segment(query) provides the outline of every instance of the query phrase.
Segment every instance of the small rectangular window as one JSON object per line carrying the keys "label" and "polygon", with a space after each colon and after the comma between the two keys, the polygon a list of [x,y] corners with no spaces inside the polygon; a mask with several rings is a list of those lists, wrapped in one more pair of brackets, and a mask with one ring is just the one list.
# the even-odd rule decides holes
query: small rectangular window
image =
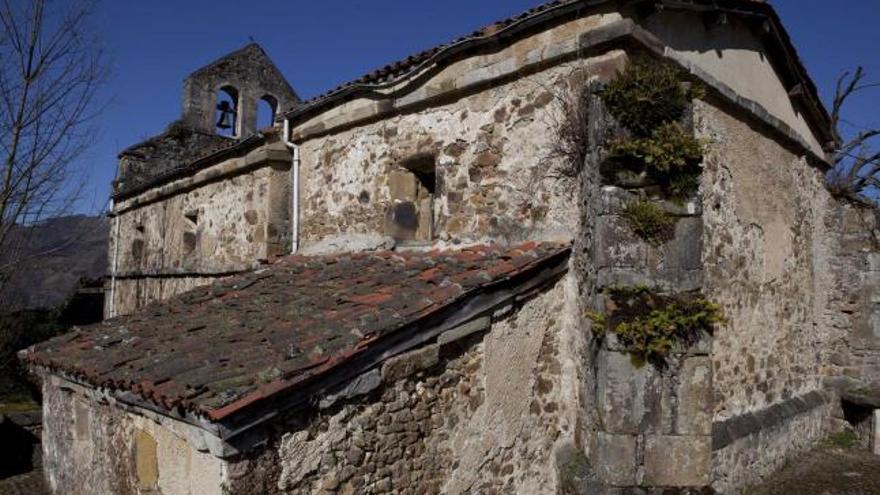
{"label": "small rectangular window", "polygon": [[398,241],[431,241],[434,235],[433,229],[434,219],[434,199],[436,191],[436,173],[435,161],[432,155],[425,154],[415,156],[402,162],[399,168],[392,172],[389,179],[389,185],[392,203],[386,215],[386,233]]}

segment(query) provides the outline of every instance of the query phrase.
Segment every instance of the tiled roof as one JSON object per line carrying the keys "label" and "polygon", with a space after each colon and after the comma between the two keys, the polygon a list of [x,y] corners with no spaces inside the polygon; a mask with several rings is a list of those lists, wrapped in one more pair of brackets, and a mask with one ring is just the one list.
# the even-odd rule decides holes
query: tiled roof
{"label": "tiled roof", "polygon": [[237,139],[191,130],[166,132],[123,150],[118,156],[130,158],[128,170],[114,181],[113,198],[117,200],[137,194],[156,186],[191,174],[216,162],[231,153],[245,152],[265,142],[267,135],[278,133],[274,128],[268,128],[242,139]]}
{"label": "tiled roof", "polygon": [[163,410],[204,414],[212,420],[219,420],[265,398],[293,390],[365,351],[397,331],[412,331],[425,318],[513,279],[527,278],[552,261],[564,259],[570,249],[564,244],[531,242],[512,247],[485,245],[456,250],[417,252],[379,252],[318,256],[291,256],[261,270],[186,293],[137,313],[79,329],[23,351],[22,359],[78,381],[113,391],[130,392]]}

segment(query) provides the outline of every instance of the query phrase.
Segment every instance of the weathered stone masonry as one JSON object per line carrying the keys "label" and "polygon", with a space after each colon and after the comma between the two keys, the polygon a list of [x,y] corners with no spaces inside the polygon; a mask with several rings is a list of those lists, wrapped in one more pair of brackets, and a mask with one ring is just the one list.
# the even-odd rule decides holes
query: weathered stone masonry
{"label": "weathered stone masonry", "polygon": [[478,333],[465,340],[429,346],[386,363],[381,371],[384,385],[363,399],[336,405],[307,419],[297,415],[262,456],[230,466],[230,486],[243,492],[258,486],[267,493],[318,493],[322,490],[343,493],[557,493],[553,462],[554,445],[572,433],[574,412],[568,408],[562,377],[566,352],[559,347],[568,325],[558,317],[562,308],[565,282],[560,282],[551,290],[498,319],[484,334]]}
{"label": "weathered stone masonry", "polygon": [[125,314],[188,289],[211,282],[217,278],[248,270],[288,250],[290,226],[289,187],[290,158],[275,133],[266,137],[262,146],[243,155],[229,158],[186,178],[178,180],[138,196],[118,201],[115,206],[118,234],[112,238],[110,253],[114,253],[116,266],[113,292],[115,314]]}
{"label": "weathered stone masonry", "polygon": [[[593,339],[585,374],[584,418],[590,459],[596,483],[590,487],[595,490],[673,487],[705,487],[711,483],[712,370],[710,360],[712,349],[711,336],[706,336],[694,347],[677,349],[662,368],[649,364],[641,368],[634,366],[628,349],[617,341],[613,334]],[[681,204],[658,199],[653,201],[674,218],[674,233],[663,243],[650,242],[635,235],[622,215],[626,206],[646,195],[643,186],[608,166],[607,143],[622,132],[597,96],[590,96],[590,148],[586,164],[579,177],[583,203],[582,234],[574,261],[583,301],[582,314],[595,309],[604,310],[607,305],[605,292],[616,287],[645,286],[666,293],[687,293],[700,290],[703,285],[700,252],[702,245],[702,210],[695,197]],[[583,329],[595,327],[583,318]],[[595,84],[588,93],[597,92]]]}
{"label": "weathered stone masonry", "polygon": [[[113,225],[109,249],[111,281],[108,295],[107,316],[128,314],[151,303],[228,275],[252,269],[260,263],[289,251],[290,237],[290,157],[276,129],[266,129],[257,134],[257,101],[261,99],[271,102],[275,109],[288,108],[298,102],[298,97],[260,47],[251,44],[192,73],[184,82],[182,118],[169,125],[164,133],[124,150],[119,156],[119,169],[114,185]],[[233,137],[217,135],[215,127],[217,94],[227,90],[236,95]]]}
{"label": "weathered stone masonry", "polygon": [[[823,172],[782,145],[758,133],[728,111],[710,103],[701,103],[696,109],[698,131],[712,141],[707,159],[703,190],[706,239],[703,249],[708,294],[724,305],[730,323],[713,341],[714,401],[714,422],[721,422],[805,396],[822,389],[822,366],[842,335],[825,326],[821,316],[825,296],[835,283],[824,275],[831,255],[822,247],[832,235],[825,230],[825,218],[836,206],[823,184]],[[806,421],[803,427],[777,428],[761,432],[766,425],[751,430],[756,439],[726,445],[716,437],[714,476],[722,487],[734,480],[751,484],[779,467],[784,458],[775,449],[801,450],[817,441],[823,434],[824,401],[811,401],[809,410],[797,409],[785,422]]]}
{"label": "weathered stone masonry", "polygon": [[[827,117],[772,8],[762,2],[617,2],[580,0],[548,4],[367,76],[303,104],[258,48],[251,47],[195,73],[186,85],[183,121],[121,157],[115,211],[113,306],[120,315],[206,282],[221,281],[56,345],[91,357],[71,374],[45,370],[47,472],[54,488],[95,486],[108,493],[496,493],[666,493],[672,491],[739,493],[853,417],[841,404],[880,378],[877,217],[869,210],[834,199],[823,187]],[[707,93],[690,104],[680,124],[706,144],[698,193],[679,203],[656,198],[656,188],[607,173],[610,139],[625,134],[595,93],[590,95],[586,162],[572,164],[556,150],[564,96],[583,83],[596,90],[638,57],[674,64]],[[693,345],[676,347],[663,366],[634,366],[630,350],[609,333],[598,339],[589,312],[609,308],[608,289],[644,285],[661,294],[699,294],[722,307],[727,321]],[[276,129],[255,132],[248,109],[265,89],[282,101],[298,158],[300,189],[291,191],[291,155]],[[660,243],[639,239],[625,219],[625,209],[645,197],[675,219],[674,235]],[[463,261],[523,239],[538,242],[488,268],[437,276],[445,266],[428,262],[445,248]],[[509,261],[557,241],[574,241],[567,262],[502,280]],[[211,134],[216,91],[233,82],[243,90],[235,140]],[[272,260],[290,250],[292,197],[300,199],[299,236],[303,253],[331,255]],[[450,299],[469,282],[512,303],[486,309],[484,295]],[[386,273],[343,273],[353,259],[398,263]],[[441,331],[432,318],[454,306],[463,320]],[[71,364],[50,346],[35,353],[37,362]],[[381,333],[417,312],[423,319],[402,334]],[[171,318],[153,335],[137,334],[156,315]],[[237,344],[235,355],[203,356],[194,351]],[[88,377],[114,375],[104,388],[90,388]],[[351,277],[344,288],[309,278]],[[248,77],[245,53],[256,57],[255,78]],[[212,407],[185,409],[188,400]],[[352,255],[352,247],[376,250]]]}
{"label": "weathered stone masonry", "polygon": [[[448,242],[470,242],[489,239],[512,241],[533,238],[571,237],[577,222],[571,211],[575,188],[572,180],[558,175],[563,160],[551,154],[554,136],[546,131],[559,118],[556,97],[564,92],[573,73],[580,70],[592,74],[611,74],[622,65],[622,52],[613,51],[603,56],[560,65],[481,90],[440,97],[447,89],[463,86],[481,70],[489,77],[501,75],[494,72],[540,62],[543,50],[549,57],[558,56],[549,47],[576,47],[578,33],[614,22],[616,14],[595,14],[563,24],[556,29],[519,42],[499,52],[467,60],[444,70],[427,83],[428,88],[437,88],[439,103],[418,111],[402,112],[365,125],[331,127],[341,118],[349,119],[355,109],[342,108],[295,126],[293,135],[301,141],[302,167],[302,240],[306,244],[320,240],[327,236],[384,232],[386,212],[394,203],[391,190],[393,173],[409,158],[422,154],[432,155],[436,168],[437,184],[433,207],[435,239]],[[417,97],[423,92],[415,91],[410,96]]]}

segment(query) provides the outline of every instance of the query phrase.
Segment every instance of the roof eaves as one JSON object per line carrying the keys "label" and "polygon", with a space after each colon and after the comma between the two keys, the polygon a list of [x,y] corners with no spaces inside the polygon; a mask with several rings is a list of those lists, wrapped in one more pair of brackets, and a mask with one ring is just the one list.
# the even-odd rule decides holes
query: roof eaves
{"label": "roof eaves", "polygon": [[491,24],[468,35],[409,56],[343,84],[332,90],[307,100],[283,113],[283,118],[294,119],[320,108],[333,104],[347,96],[353,95],[365,90],[375,90],[389,87],[433,64],[439,64],[461,52],[494,42],[503,37],[512,35],[526,28],[582,8],[605,3],[610,0],[556,0],[541,5],[518,15]]}
{"label": "roof eaves", "polygon": [[[295,256],[279,261],[275,269],[267,268],[222,285],[194,291],[162,304],[170,311],[127,316],[57,337],[19,353],[19,358],[37,369],[116,397],[123,403],[190,424],[236,446],[253,439],[255,427],[283,412],[291,412],[314,405],[313,399],[330,393],[353,376],[376,370],[387,359],[429,342],[448,330],[495,312],[497,308],[526,300],[563,275],[567,271],[570,243],[548,242],[527,242],[514,246],[480,245],[454,250],[434,250],[420,254],[383,252],[310,257]],[[313,365],[292,368],[285,374],[229,401],[195,400],[190,391],[203,390],[207,382],[178,382],[187,386],[172,393],[166,386],[175,382],[148,373],[157,365],[149,364],[136,375],[121,371],[128,361],[115,364],[129,346],[141,344],[144,339],[132,339],[127,343],[116,340],[120,335],[136,336],[156,325],[155,316],[173,318],[172,330],[196,322],[186,318],[185,304],[207,304],[206,295],[213,301],[254,289],[257,279],[269,279],[273,269],[282,277],[313,271],[328,280],[354,276],[354,286],[363,282],[360,276],[344,270],[337,275],[326,275],[337,263],[362,259],[362,266],[394,267],[399,277],[421,281],[413,285],[405,284],[398,290],[423,286],[403,307],[411,308],[401,316],[393,316],[388,311],[395,303],[383,306],[385,332],[364,329],[364,335],[337,349],[318,352],[332,359],[315,360]],[[104,360],[87,358],[83,361],[71,354],[90,355],[95,352],[104,353]],[[430,274],[427,279],[408,274],[413,267],[426,270],[421,275]],[[426,296],[435,302],[423,307],[413,304]],[[451,284],[439,283],[437,276],[451,277]],[[457,284],[468,288],[460,292],[447,290]],[[389,283],[382,276],[374,289]],[[201,359],[183,364],[203,366]],[[363,303],[380,307],[381,301]],[[113,327],[122,328],[122,333],[114,332]],[[324,306],[307,303],[319,310]],[[181,342],[188,342],[184,331]],[[384,271],[369,271],[377,276]],[[353,290],[349,295],[365,293]],[[318,270],[324,264],[328,270]]]}
{"label": "roof eaves", "polygon": [[[297,120],[322,113],[356,95],[392,86],[433,64],[439,65],[451,59],[457,54],[484,44],[496,42],[500,38],[513,35],[523,29],[549,21],[557,17],[576,10],[608,3],[616,0],[558,0],[547,3],[516,16],[497,22],[470,35],[416,54],[386,66],[340,86],[335,89],[306,101],[282,114],[283,119]],[[830,143],[840,139],[830,128],[830,118],[827,110],[818,95],[817,89],[801,61],[791,40],[772,6],[762,1],[746,0],[623,0],[629,4],[649,3],[669,8],[700,11],[723,10],[737,15],[762,16],[772,23],[774,38],[781,46],[785,61],[785,69],[807,88],[806,102],[812,117],[814,131]]]}
{"label": "roof eaves", "polygon": [[340,359],[322,364],[313,375],[302,381],[281,380],[268,384],[250,395],[218,409],[206,411],[207,418],[218,426],[221,438],[234,443],[245,431],[249,431],[257,425],[283,412],[308,407],[314,403],[313,398],[324,394],[341,384],[376,367],[389,358],[430,342],[441,334],[483,316],[488,315],[514,301],[523,301],[564,275],[568,269],[568,258],[572,249],[566,244],[549,257],[537,260],[511,277],[495,281],[481,288],[479,293],[464,294],[452,303],[417,320],[410,323],[393,334],[378,340],[366,342]]}

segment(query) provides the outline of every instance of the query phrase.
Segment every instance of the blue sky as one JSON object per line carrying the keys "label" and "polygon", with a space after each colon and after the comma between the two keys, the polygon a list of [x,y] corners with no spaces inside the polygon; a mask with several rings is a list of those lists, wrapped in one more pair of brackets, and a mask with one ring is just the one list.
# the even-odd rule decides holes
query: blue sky
{"label": "blue sky", "polygon": [[[105,0],[99,4],[92,22],[110,57],[112,73],[100,96],[107,106],[99,121],[98,142],[88,156],[88,187],[78,210],[95,213],[105,206],[115,171],[116,154],[127,146],[159,132],[180,114],[180,91],[183,78],[197,68],[253,39],[263,46],[302,98],[309,98],[389,62],[462,35],[478,27],[532,7],[542,0],[290,0],[271,2],[244,2],[228,0],[185,0],[117,1]],[[826,103],[839,72],[863,64],[872,81],[880,81],[880,30],[875,26],[880,13],[880,0],[773,0]],[[880,126],[880,90],[875,90],[854,102],[846,116],[853,124]]]}

